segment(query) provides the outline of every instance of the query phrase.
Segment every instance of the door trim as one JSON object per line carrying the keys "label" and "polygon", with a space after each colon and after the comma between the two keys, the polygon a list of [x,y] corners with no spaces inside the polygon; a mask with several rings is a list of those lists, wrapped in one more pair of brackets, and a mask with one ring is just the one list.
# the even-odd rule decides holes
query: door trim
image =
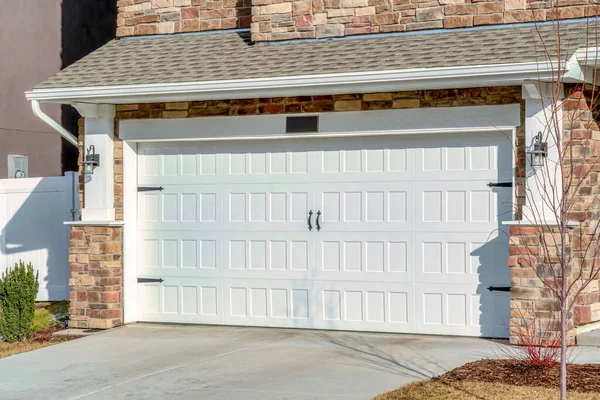
{"label": "door trim", "polygon": [[123,141],[123,213],[124,225],[122,234],[123,238],[123,300],[124,323],[129,323],[138,321],[138,294],[137,272],[138,259],[137,238],[138,234],[137,225],[137,211],[138,207],[137,202],[138,194],[137,183],[138,179],[137,164],[137,143]]}

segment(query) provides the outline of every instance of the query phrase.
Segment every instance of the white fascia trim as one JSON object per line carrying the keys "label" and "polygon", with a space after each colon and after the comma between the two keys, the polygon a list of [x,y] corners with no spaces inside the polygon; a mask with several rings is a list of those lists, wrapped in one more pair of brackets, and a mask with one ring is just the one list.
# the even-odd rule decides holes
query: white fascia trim
{"label": "white fascia trim", "polygon": [[71,226],[123,226],[125,222],[121,221],[112,221],[105,220],[107,221],[67,221],[63,223],[64,225]]}
{"label": "white fascia trim", "polygon": [[[536,222],[532,221],[522,220],[514,220],[510,221],[506,221],[502,222],[502,225],[509,226],[534,227],[540,226],[543,227],[558,227],[562,224],[558,221],[554,220],[541,220]],[[572,229],[577,227],[581,224],[577,221],[573,221],[569,220],[565,224],[567,228]]]}
{"label": "white fascia trim", "polygon": [[564,82],[571,83],[580,83],[580,82],[593,84],[597,84],[597,80],[595,76],[595,72],[600,66],[600,48],[594,47],[587,48],[579,48],[567,62],[563,76]]}
{"label": "white fascia trim", "polygon": [[390,90],[462,87],[480,83],[484,85],[513,83],[529,79],[552,79],[559,67],[558,62],[532,62],[528,63],[413,69],[299,76],[181,83],[128,85],[116,86],[72,88],[37,89],[25,93],[28,100],[48,101],[68,103],[76,101],[104,101],[110,103],[126,102],[141,98],[150,97],[158,98],[163,97],[193,95],[199,100],[206,98],[237,98],[260,97],[273,90],[277,90],[281,93],[312,90],[316,91],[324,89],[332,93],[341,92],[352,92],[353,88],[373,84],[380,91],[389,86]]}

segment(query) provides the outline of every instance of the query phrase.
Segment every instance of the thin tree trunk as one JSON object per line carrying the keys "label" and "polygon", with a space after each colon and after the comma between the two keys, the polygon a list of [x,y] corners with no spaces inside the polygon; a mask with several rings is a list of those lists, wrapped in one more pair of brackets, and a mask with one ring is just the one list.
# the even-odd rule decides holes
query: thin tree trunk
{"label": "thin tree trunk", "polygon": [[561,317],[561,326],[560,330],[561,340],[560,378],[560,400],[567,400],[567,322],[568,300],[568,278],[570,273],[567,255],[566,256],[567,246],[566,241],[568,237],[566,224],[567,220],[566,203],[563,198],[561,201],[561,243],[561,288],[560,295]]}
{"label": "thin tree trunk", "polygon": [[[561,347],[560,370],[560,400],[567,400],[567,332],[567,310],[566,299],[561,299]],[[563,282],[567,282],[564,276],[563,277]]]}

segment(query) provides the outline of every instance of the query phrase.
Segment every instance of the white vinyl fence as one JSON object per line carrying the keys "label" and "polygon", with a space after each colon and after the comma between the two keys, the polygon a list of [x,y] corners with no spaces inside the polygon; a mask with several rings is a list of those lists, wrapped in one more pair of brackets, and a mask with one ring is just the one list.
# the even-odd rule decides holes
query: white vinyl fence
{"label": "white vinyl fence", "polygon": [[29,178],[23,179],[0,179],[0,273],[21,260],[32,263],[35,269],[39,271],[40,287],[37,300],[44,301],[65,300],[69,298],[69,264],[68,260],[69,238],[69,228],[63,222],[74,220],[78,214],[77,183],[77,173],[69,172],[63,177]]}

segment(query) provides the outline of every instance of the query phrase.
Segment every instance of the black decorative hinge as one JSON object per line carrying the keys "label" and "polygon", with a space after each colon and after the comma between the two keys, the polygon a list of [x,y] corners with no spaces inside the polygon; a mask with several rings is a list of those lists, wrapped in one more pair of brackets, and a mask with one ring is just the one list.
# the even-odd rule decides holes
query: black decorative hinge
{"label": "black decorative hinge", "polygon": [[512,187],[514,183],[510,182],[502,182],[496,183],[490,182],[486,185],[491,188],[494,187]]}
{"label": "black decorative hinge", "polygon": [[156,283],[154,282],[162,283],[164,279],[160,278],[137,278],[137,282],[140,283]]}
{"label": "black decorative hinge", "polygon": [[157,187],[138,187],[138,192],[156,191],[162,191],[165,189],[161,186]]}
{"label": "black decorative hinge", "polygon": [[510,292],[511,288],[510,286],[504,287],[499,287],[489,286],[487,289],[487,290],[492,291],[497,291]]}

